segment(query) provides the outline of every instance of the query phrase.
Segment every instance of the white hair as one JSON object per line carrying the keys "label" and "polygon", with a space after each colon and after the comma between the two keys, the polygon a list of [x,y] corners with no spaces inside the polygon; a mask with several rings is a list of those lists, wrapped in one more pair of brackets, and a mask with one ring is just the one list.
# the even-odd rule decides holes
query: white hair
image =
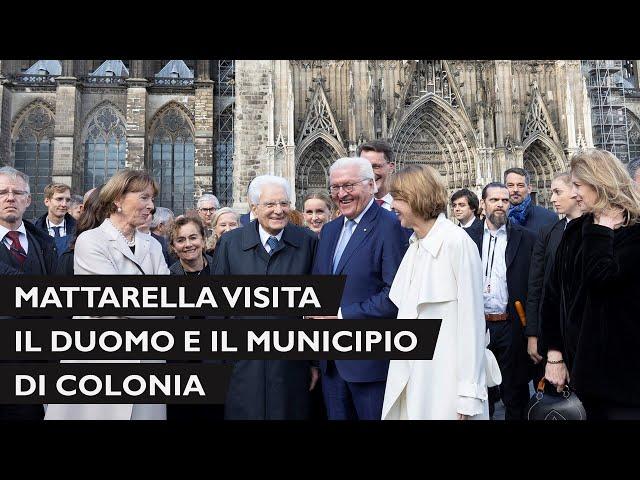
{"label": "white hair", "polygon": [[375,183],[375,177],[371,163],[367,159],[360,157],[342,157],[337,160],[330,166],[329,173],[330,175],[336,170],[351,168],[357,165],[359,174],[363,180],[368,179],[373,180],[373,194],[377,193],[377,187]]}
{"label": "white hair", "polygon": [[291,188],[289,183],[285,178],[271,175],[262,175],[254,178],[251,182],[248,189],[248,196],[251,204],[256,205],[259,203],[260,196],[264,187],[270,185],[281,187],[284,189],[288,200],[291,198]]}
{"label": "white hair", "polygon": [[219,201],[215,195],[206,193],[201,196],[198,199],[196,208],[200,208],[204,202],[213,202],[213,205],[215,209],[221,208],[220,207]]}
{"label": "white hair", "polygon": [[18,178],[22,180],[26,185],[26,190],[30,195],[29,177],[24,173],[10,166],[4,166],[0,168],[0,174],[8,177],[14,179],[14,180]]}
{"label": "white hair", "polygon": [[155,229],[162,223],[166,224],[174,219],[174,215],[173,211],[168,208],[164,207],[156,207],[150,226],[151,229]]}

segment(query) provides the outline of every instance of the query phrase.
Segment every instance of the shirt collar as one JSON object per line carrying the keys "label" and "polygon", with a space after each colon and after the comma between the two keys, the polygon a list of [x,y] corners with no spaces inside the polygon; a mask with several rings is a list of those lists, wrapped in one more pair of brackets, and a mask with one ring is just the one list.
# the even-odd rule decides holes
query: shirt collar
{"label": "shirt collar", "polygon": [[[4,238],[9,231],[11,231],[11,230],[2,225],[0,225],[0,239],[4,239]],[[24,222],[20,223],[22,224],[15,230],[26,236],[26,230]]]}
{"label": "shirt collar", "polygon": [[474,222],[476,218],[477,217],[473,216],[470,221],[466,224],[462,224],[463,228],[469,228]]}
{"label": "shirt collar", "polygon": [[[258,224],[258,231],[260,236],[261,242],[264,247],[265,245],[266,247],[267,241],[272,235],[267,232],[263,229],[262,225]],[[283,229],[276,235],[274,235],[280,243],[281,239],[284,231],[284,229]]]}
{"label": "shirt collar", "polygon": [[[497,229],[496,236],[501,235],[501,232],[505,234],[506,236],[506,225],[502,225],[498,230]],[[493,235],[493,234],[489,229],[487,225],[487,223],[485,220],[484,225],[484,232]]]}
{"label": "shirt collar", "polygon": [[66,219],[64,216],[60,224],[55,224],[47,217],[46,216],[46,220],[47,226],[48,228],[57,227],[65,227],[65,223]]}
{"label": "shirt collar", "polygon": [[[358,216],[353,219],[351,219],[355,221],[356,225],[358,225],[362,218],[366,213],[369,209],[373,203],[375,197],[372,197],[372,198],[368,204],[365,208]],[[344,226],[349,219],[348,220],[345,216],[343,226]]]}

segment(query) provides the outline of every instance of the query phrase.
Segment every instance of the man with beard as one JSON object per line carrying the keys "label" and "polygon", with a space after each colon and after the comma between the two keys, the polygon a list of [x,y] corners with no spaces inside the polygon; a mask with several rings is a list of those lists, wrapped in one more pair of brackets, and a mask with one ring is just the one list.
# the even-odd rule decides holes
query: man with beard
{"label": "man with beard", "polygon": [[[509,191],[503,183],[494,182],[485,186],[482,192],[481,205],[487,215],[481,230],[465,230],[477,244],[482,260],[483,282],[483,293],[485,317],[490,334],[489,348],[494,354],[498,362],[502,375],[500,393],[506,409],[505,420],[526,419],[526,409],[529,399],[528,383],[529,379],[528,360],[524,330],[515,308],[515,302],[519,301],[526,305],[530,261],[535,238],[534,234],[509,220],[507,216],[509,208]],[[493,415],[493,402],[490,394],[490,414]]]}
{"label": "man with beard", "polygon": [[530,182],[530,176],[528,172],[521,168],[510,168],[504,172],[504,181],[509,193],[509,201],[511,205],[508,216],[511,222],[520,225],[536,234],[546,225],[552,225],[558,221],[558,216],[549,210],[540,206],[534,205],[530,196],[532,189]]}

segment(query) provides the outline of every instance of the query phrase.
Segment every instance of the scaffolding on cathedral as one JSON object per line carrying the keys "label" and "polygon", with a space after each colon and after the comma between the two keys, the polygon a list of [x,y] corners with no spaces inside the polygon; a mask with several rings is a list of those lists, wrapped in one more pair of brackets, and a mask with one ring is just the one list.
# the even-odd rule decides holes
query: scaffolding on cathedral
{"label": "scaffolding on cathedral", "polygon": [[215,192],[222,205],[231,205],[233,201],[233,139],[235,92],[235,60],[218,60],[214,67],[217,71],[215,86],[216,103],[215,108],[216,128],[215,132],[214,171]]}
{"label": "scaffolding on cathedral", "polygon": [[585,60],[582,67],[586,78],[586,83],[591,103],[593,138],[594,146],[611,152],[624,163],[629,162],[629,145],[625,91],[629,87],[625,81],[625,66],[623,60]]}

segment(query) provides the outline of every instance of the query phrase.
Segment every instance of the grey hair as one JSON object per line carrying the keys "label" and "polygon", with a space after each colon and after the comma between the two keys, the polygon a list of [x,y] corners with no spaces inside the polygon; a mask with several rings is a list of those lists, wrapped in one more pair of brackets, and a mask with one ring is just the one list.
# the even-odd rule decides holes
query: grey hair
{"label": "grey hair", "polygon": [[26,186],[26,191],[30,194],[29,180],[29,176],[20,171],[10,166],[4,166],[0,168],[0,175],[4,175],[13,179],[19,178],[25,182]]}
{"label": "grey hair", "polygon": [[260,196],[264,187],[268,185],[272,185],[282,187],[285,191],[288,201],[291,197],[291,188],[289,183],[285,178],[272,175],[262,175],[254,178],[251,182],[248,189],[248,196],[251,204],[256,205],[259,203]]}
{"label": "grey hair", "polygon": [[156,207],[150,226],[151,229],[155,229],[162,223],[166,224],[174,219],[174,215],[173,211],[168,208],[164,207]]}
{"label": "grey hair", "polygon": [[70,199],[69,208],[73,208],[78,205],[83,204],[83,197],[77,194],[73,194]]}
{"label": "grey hair", "polygon": [[198,198],[197,204],[197,208],[200,208],[203,203],[208,202],[213,202],[214,208],[218,209],[220,206],[219,201],[215,195],[206,193],[202,195]]}
{"label": "grey hair", "polygon": [[375,183],[375,177],[371,163],[367,159],[360,157],[344,157],[337,159],[330,167],[329,172],[330,176],[335,170],[350,168],[356,166],[358,167],[360,176],[364,179],[368,179],[373,180],[373,193],[377,193],[377,187]]}

